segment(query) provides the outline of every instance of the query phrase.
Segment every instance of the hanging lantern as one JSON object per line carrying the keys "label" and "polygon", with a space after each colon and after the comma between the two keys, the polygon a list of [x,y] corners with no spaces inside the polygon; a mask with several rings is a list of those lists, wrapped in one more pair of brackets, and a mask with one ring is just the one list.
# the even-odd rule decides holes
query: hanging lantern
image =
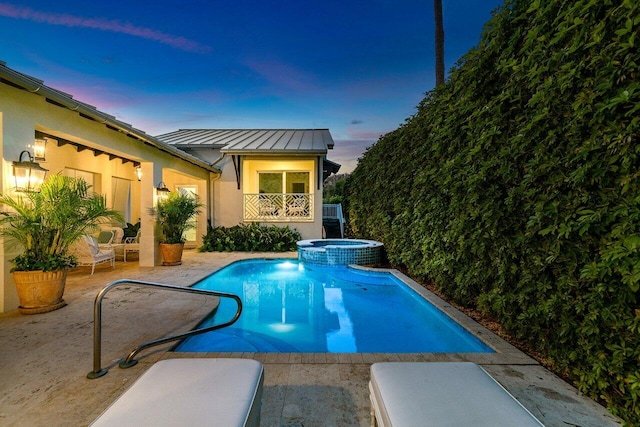
{"label": "hanging lantern", "polygon": [[45,138],[35,138],[33,146],[34,156],[33,156],[35,160],[40,161],[45,161],[47,139]]}
{"label": "hanging lantern", "polygon": [[167,198],[170,192],[165,183],[161,181],[158,185],[156,189],[156,191],[157,197],[159,201],[163,200]]}
{"label": "hanging lantern", "polygon": [[[13,169],[14,187],[16,191],[23,192],[39,192],[45,177],[48,170],[41,167],[38,163],[34,162],[34,159],[28,151],[22,151],[17,162],[13,161]],[[23,160],[23,155],[27,154],[28,160],[26,161]]]}

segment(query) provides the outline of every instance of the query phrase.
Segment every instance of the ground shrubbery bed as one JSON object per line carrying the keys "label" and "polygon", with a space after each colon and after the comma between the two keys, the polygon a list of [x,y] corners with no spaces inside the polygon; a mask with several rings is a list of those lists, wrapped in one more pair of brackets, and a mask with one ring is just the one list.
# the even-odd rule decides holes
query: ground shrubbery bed
{"label": "ground shrubbery bed", "polygon": [[432,281],[449,297],[497,317],[508,332],[539,350],[558,372],[571,379],[583,393],[606,403],[610,410],[635,426],[640,424],[640,86],[640,2],[595,0],[546,2],[510,0],[486,27],[481,43],[460,61],[447,83],[428,93],[414,116],[367,151],[347,183],[347,209],[351,228],[358,237],[383,241],[391,262],[405,267],[413,276]]}
{"label": "ground shrubbery bed", "polygon": [[207,233],[204,237],[203,244],[199,249],[200,252],[229,251],[259,251],[276,252],[297,251],[297,241],[302,240],[300,233],[296,230],[288,227],[268,226],[262,226],[256,223],[246,224],[230,227],[208,227]]}

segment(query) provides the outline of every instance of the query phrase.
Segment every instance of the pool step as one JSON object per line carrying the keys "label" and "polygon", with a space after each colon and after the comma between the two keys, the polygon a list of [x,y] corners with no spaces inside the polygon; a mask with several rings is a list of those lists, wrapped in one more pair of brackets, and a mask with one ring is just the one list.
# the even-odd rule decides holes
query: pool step
{"label": "pool step", "polygon": [[244,332],[237,328],[230,327],[225,329],[207,333],[202,335],[193,337],[187,340],[178,347],[177,351],[184,352],[195,352],[202,351],[213,352],[218,351],[251,352],[298,352],[299,350],[289,344],[263,334],[252,332]]}

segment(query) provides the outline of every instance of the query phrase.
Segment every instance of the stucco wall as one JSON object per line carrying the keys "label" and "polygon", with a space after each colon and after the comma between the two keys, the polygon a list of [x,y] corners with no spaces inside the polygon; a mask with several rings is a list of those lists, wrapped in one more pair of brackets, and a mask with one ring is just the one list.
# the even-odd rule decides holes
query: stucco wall
{"label": "stucco wall", "polygon": [[281,171],[310,171],[310,190],[314,195],[314,222],[265,222],[264,225],[286,226],[297,229],[302,235],[304,239],[318,238],[322,237],[322,184],[318,190],[319,174],[317,168],[318,158],[311,156],[243,156],[243,161],[241,169],[241,185],[239,190],[236,177],[236,172],[231,155],[222,156],[219,149],[205,148],[196,148],[188,151],[209,162],[216,162],[215,166],[222,171],[221,177],[215,179],[213,186],[212,225],[217,226],[229,227],[244,223],[243,212],[243,193],[258,193],[258,181],[257,172],[266,170]]}
{"label": "stucco wall", "polygon": [[[157,265],[160,261],[154,220],[147,211],[155,202],[155,186],[162,180],[172,189],[176,184],[185,183],[197,185],[204,204],[209,205],[210,184],[212,175],[209,171],[127,136],[123,133],[109,128],[104,124],[82,117],[76,112],[47,102],[44,97],[0,83],[0,148],[2,156],[1,192],[12,193],[12,161],[18,160],[21,150],[33,151],[27,146],[33,143],[36,130],[115,155],[141,162],[144,174],[140,183],[137,179],[132,162],[122,163],[120,158],[110,159],[108,155],[97,155],[91,150],[78,151],[71,144],[58,147],[55,142],[47,145],[46,161],[39,164],[54,174],[66,167],[96,173],[96,191],[107,196],[107,201],[111,205],[112,176],[131,180],[131,220],[135,223],[141,217],[142,229],[140,260],[141,265]],[[20,253],[22,249],[3,243],[0,247],[2,283],[0,291],[0,313],[17,307],[18,301],[9,269],[8,260]],[[199,219],[198,239],[206,232],[207,208]]]}

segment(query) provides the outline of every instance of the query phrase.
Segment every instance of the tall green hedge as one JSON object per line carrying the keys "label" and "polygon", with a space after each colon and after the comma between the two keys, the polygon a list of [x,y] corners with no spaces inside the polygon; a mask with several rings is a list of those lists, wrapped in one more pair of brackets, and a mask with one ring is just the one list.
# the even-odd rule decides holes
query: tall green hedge
{"label": "tall green hedge", "polygon": [[638,180],[640,172],[640,4],[637,0],[533,1],[508,0],[486,26],[480,44],[461,59],[447,82],[426,95],[416,114],[398,129],[386,135],[365,153],[347,184],[347,205],[351,228],[357,236],[382,240],[392,263],[405,266],[413,276],[431,281],[456,301],[478,307],[496,316],[509,332],[540,350],[559,372],[571,378],[583,392],[606,403],[611,411],[633,424],[640,424],[640,189]]}

